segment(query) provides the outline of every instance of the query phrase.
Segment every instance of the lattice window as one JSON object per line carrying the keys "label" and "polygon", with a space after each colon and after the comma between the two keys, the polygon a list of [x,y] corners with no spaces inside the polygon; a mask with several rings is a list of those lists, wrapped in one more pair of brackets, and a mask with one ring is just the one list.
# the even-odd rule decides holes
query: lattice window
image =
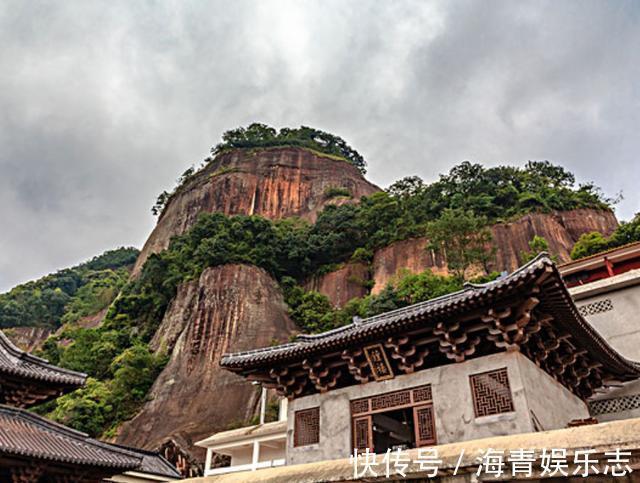
{"label": "lattice window", "polygon": [[431,385],[426,385],[417,388],[413,390],[413,401],[417,402],[432,401],[432,394]]}
{"label": "lattice window", "polygon": [[364,413],[369,412],[369,400],[370,399],[366,398],[365,399],[361,399],[352,401],[351,404],[351,413],[355,415],[356,414]]}
{"label": "lattice window", "polygon": [[370,415],[358,418],[354,418],[353,423],[353,439],[354,437],[353,446],[359,451],[364,451],[368,448],[373,451],[372,436],[372,419]]}
{"label": "lattice window", "polygon": [[604,399],[592,401],[589,404],[590,412],[592,416],[601,415],[599,414],[615,413],[640,408],[640,394],[635,394],[633,395],[623,396],[615,398]]}
{"label": "lattice window", "polygon": [[513,401],[506,368],[496,370],[469,376],[470,380],[474,405],[475,416],[479,417],[496,414],[514,411]]}
{"label": "lattice window", "polygon": [[295,411],[294,439],[294,446],[301,446],[319,443],[319,407],[314,408],[299,411]]}
{"label": "lattice window", "polygon": [[434,418],[433,406],[431,404],[423,406],[414,407],[414,419],[416,426],[416,442],[417,446],[431,445],[436,443],[435,423]]}
{"label": "lattice window", "polygon": [[406,405],[411,403],[411,399],[410,390],[406,390],[402,391],[398,391],[385,394],[371,398],[371,409],[372,411]]}
{"label": "lattice window", "polygon": [[579,313],[584,317],[601,313],[613,310],[613,305],[611,299],[604,299],[595,302],[583,305],[578,308]]}

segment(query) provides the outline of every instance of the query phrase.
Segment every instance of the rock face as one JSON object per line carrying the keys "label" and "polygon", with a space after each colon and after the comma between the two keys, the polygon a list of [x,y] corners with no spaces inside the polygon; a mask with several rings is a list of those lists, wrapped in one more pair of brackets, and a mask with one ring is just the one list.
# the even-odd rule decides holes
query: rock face
{"label": "rock face", "polygon": [[305,289],[317,291],[327,296],[335,307],[342,307],[353,298],[365,297],[370,292],[368,287],[371,277],[369,269],[364,263],[353,262],[346,264],[337,270],[320,276],[316,276],[304,284]]}
{"label": "rock face", "polygon": [[51,334],[52,333],[51,329],[40,327],[13,327],[4,330],[5,335],[18,347],[24,351],[31,352],[41,348],[42,345]]}
{"label": "rock face", "polygon": [[274,341],[285,342],[296,327],[290,320],[278,284],[263,270],[252,266],[232,264],[206,269],[198,280],[181,286],[152,342],[154,350],[166,350],[170,355],[170,360],[154,384],[149,395],[150,400],[136,417],[124,424],[117,438],[118,442],[146,448],[157,448],[170,439],[183,448],[192,448],[194,442],[228,426],[230,422],[244,422],[255,413],[259,398],[259,390],[240,377],[221,369],[219,365],[220,356],[227,352],[246,350],[270,345]]}
{"label": "rock face", "polygon": [[426,249],[427,239],[423,238],[418,238],[399,241],[392,244],[379,250],[374,254],[373,265],[373,276],[374,284],[372,290],[372,294],[377,294],[390,282],[404,270],[414,273],[418,273],[430,268],[434,273],[441,274],[447,274],[446,262],[442,256]]}
{"label": "rock face", "polygon": [[522,260],[521,253],[529,250],[529,243],[535,235],[543,237],[548,241],[550,254],[557,255],[559,263],[570,260],[570,252],[574,244],[583,233],[598,231],[608,237],[619,224],[613,212],[606,210],[581,209],[564,212],[555,212],[548,214],[533,213],[525,216],[515,222],[495,225],[492,229],[493,241],[497,249],[496,254],[496,270],[512,271],[521,265]]}
{"label": "rock face", "polygon": [[[194,223],[201,212],[221,212],[227,214],[259,215],[272,219],[278,219],[297,216],[313,222],[326,204],[341,204],[377,192],[379,188],[365,180],[356,167],[342,160],[338,160],[300,148],[273,148],[257,150],[235,150],[221,154],[216,159],[186,182],[172,197],[143,248],[134,268],[134,275],[138,274],[148,256],[167,248],[171,237],[185,233]],[[326,191],[331,188],[342,188],[348,190],[352,197],[330,197]]]}
{"label": "rock face", "polygon": [[[494,225],[492,228],[493,242],[496,247],[495,269],[499,271],[512,271],[522,264],[522,252],[529,251],[529,243],[535,235],[543,237],[548,241],[550,252],[558,257],[559,262],[569,261],[570,250],[581,234],[593,231],[600,231],[607,237],[619,225],[612,211],[602,210],[581,209],[563,212],[529,214],[514,222]],[[397,242],[379,250],[374,255],[372,271],[374,284],[371,293],[377,294],[404,269],[415,274],[428,269],[439,274],[447,274],[446,262],[441,256],[425,250],[428,241],[424,238],[416,238]],[[315,282],[320,292],[325,294],[336,303],[333,292],[329,289],[325,289],[327,282],[320,280]],[[342,274],[337,273],[325,275],[334,279],[333,284],[345,283],[339,279]]]}

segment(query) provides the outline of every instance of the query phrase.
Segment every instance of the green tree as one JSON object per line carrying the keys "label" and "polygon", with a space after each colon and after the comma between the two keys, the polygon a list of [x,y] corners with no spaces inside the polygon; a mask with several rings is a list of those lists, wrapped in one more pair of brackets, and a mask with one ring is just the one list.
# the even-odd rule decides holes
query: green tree
{"label": "green tree", "polygon": [[460,209],[446,209],[439,219],[428,224],[427,231],[430,242],[428,247],[446,256],[448,267],[459,280],[463,279],[468,268],[478,264],[488,270],[488,265],[493,257],[494,251],[490,246],[492,237],[490,231],[486,228],[487,223],[486,218],[475,216],[473,212]]}
{"label": "green tree", "polygon": [[606,250],[609,246],[608,241],[600,232],[589,232],[581,235],[578,240],[574,245],[570,254],[571,258],[575,260]]}
{"label": "green tree", "polygon": [[537,235],[533,235],[535,236],[528,243],[529,247],[529,251],[525,251],[521,252],[521,263],[526,263],[530,261],[536,257],[539,253],[544,252],[549,252],[549,244],[545,238]]}

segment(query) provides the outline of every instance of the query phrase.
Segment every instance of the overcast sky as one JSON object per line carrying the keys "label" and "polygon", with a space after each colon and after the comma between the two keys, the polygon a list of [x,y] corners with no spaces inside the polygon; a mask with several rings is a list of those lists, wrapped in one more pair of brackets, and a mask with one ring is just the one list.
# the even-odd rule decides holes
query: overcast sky
{"label": "overcast sky", "polygon": [[580,181],[595,181],[611,196],[622,190],[626,199],[616,207],[619,218],[628,219],[638,210],[640,91],[640,3],[632,1],[490,1],[235,1],[0,1],[0,291],[120,245],[141,246],[155,223],[149,209],[160,191],[174,187],[176,177],[192,164],[202,160],[224,130],[256,121],[282,126],[310,125],[340,135],[365,156],[369,164],[369,179],[383,187],[403,176],[417,174],[429,181],[462,160],[521,165],[531,159],[555,161],[574,171]]}

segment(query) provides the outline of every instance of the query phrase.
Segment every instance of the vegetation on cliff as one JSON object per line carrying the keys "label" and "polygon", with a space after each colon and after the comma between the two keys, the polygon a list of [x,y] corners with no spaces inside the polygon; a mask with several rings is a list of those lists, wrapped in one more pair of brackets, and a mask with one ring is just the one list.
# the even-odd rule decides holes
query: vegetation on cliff
{"label": "vegetation on cliff", "polygon": [[609,237],[605,237],[602,233],[596,232],[592,232],[581,235],[571,251],[571,258],[575,260],[599,253],[600,252],[611,249],[630,243],[640,241],[640,212],[629,222],[622,222],[618,228]]}
{"label": "vegetation on cliff", "polygon": [[298,128],[282,128],[278,130],[270,126],[259,123],[253,123],[246,127],[241,127],[227,131],[222,135],[222,142],[216,145],[211,151],[214,156],[229,149],[240,148],[259,148],[289,146],[307,148],[343,159],[357,167],[362,174],[366,174],[366,163],[361,154],[347,144],[345,140],[335,135],[313,128],[305,126]]}
{"label": "vegetation on cliff", "polygon": [[129,276],[127,268],[133,265],[139,253],[136,248],[119,248],[105,253],[75,267],[64,269],[31,282],[17,286],[7,293],[0,294],[0,328],[19,326],[27,326],[57,328],[63,323],[75,321],[82,317],[96,313],[109,305],[126,282]]}

